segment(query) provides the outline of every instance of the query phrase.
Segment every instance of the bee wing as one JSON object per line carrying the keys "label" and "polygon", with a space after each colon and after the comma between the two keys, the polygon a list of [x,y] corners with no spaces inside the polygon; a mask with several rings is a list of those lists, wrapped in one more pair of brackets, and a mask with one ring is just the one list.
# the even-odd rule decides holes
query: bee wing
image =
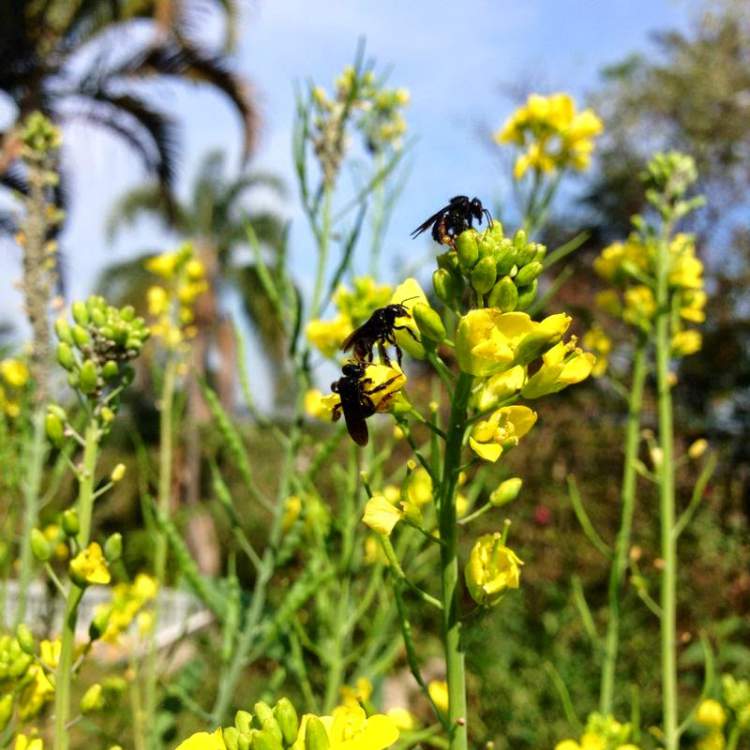
{"label": "bee wing", "polygon": [[361,446],[367,445],[369,438],[368,430],[365,418],[357,408],[344,407],[343,412],[348,433],[357,444]]}
{"label": "bee wing", "polygon": [[345,352],[349,350],[354,344],[357,338],[362,335],[363,332],[367,325],[367,322],[357,328],[351,333],[346,338],[341,345],[340,350]]}
{"label": "bee wing", "polygon": [[415,238],[422,233],[428,230],[441,216],[450,206],[445,206],[438,211],[425,221],[411,233],[411,239]]}

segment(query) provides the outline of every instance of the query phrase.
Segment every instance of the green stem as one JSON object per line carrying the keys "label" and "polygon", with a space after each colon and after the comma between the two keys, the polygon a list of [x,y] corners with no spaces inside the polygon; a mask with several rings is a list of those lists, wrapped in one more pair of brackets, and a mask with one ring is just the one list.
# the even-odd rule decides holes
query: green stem
{"label": "green stem", "polygon": [[458,609],[459,591],[459,572],[457,548],[457,521],[455,501],[455,491],[461,463],[461,456],[467,417],[467,407],[471,392],[473,377],[462,372],[457,382],[453,399],[443,465],[443,473],[439,498],[439,527],[441,541],[441,571],[442,631],[449,699],[450,750],[467,750],[467,714],[464,657],[460,641],[460,618]]}
{"label": "green stem", "polygon": [[[77,617],[79,605],[85,590],[72,582],[67,599],[61,637],[61,648],[55,683],[55,721],[54,750],[66,750],[69,746],[69,736],[68,725],[70,713],[70,698]],[[76,509],[79,517],[80,528],[77,539],[80,549],[84,549],[88,546],[93,512],[95,473],[100,433],[96,420],[92,418],[86,428],[83,464],[80,475],[78,500]]]}
{"label": "green stem", "polygon": [[27,473],[27,480],[24,484],[23,496],[24,500],[23,526],[20,547],[20,564],[19,585],[15,623],[17,625],[24,621],[28,590],[33,572],[34,562],[30,541],[31,533],[37,522],[40,490],[43,471],[47,450],[44,422],[45,418],[45,410],[38,404],[32,418],[32,439],[28,442],[24,463]]}
{"label": "green stem", "polygon": [[324,192],[320,230],[316,235],[318,242],[318,258],[315,283],[311,304],[310,320],[318,317],[321,311],[322,298],[331,232],[331,217],[332,191],[330,187],[326,185]]}
{"label": "green stem", "polygon": [[620,600],[626,568],[636,496],[636,463],[638,451],[643,392],[647,368],[646,357],[646,339],[639,337],[633,359],[633,372],[625,436],[625,451],[621,495],[621,520],[615,546],[614,557],[611,565],[608,591],[609,607],[609,619],[606,634],[601,678],[600,701],[600,712],[606,715],[612,713],[616,667],[619,646],[620,624]]}
{"label": "green stem", "polygon": [[[157,507],[160,518],[169,518],[172,481],[174,432],[173,411],[177,372],[177,360],[170,355],[165,367],[164,379],[162,387],[160,413],[160,446]],[[157,675],[157,635],[160,610],[157,597],[144,673],[144,727],[153,733],[155,725]],[[168,540],[160,525],[155,540],[154,563],[154,575],[160,590],[164,587],[165,580]],[[157,746],[158,742],[155,733],[151,739],[151,746]]]}
{"label": "green stem", "polygon": [[740,736],[741,732],[739,725],[735,724],[732,729],[730,733],[726,747],[726,750],[736,750]]}
{"label": "green stem", "polygon": [[675,504],[673,450],[673,418],[671,390],[669,379],[671,346],[669,290],[668,286],[670,222],[665,222],[658,247],[657,272],[656,358],[659,437],[662,459],[658,473],[661,529],[661,556],[664,562],[661,578],[661,649],[663,724],[665,750],[677,750],[679,745],[677,706],[676,642],[675,636],[676,618],[676,538],[673,532],[675,524]]}

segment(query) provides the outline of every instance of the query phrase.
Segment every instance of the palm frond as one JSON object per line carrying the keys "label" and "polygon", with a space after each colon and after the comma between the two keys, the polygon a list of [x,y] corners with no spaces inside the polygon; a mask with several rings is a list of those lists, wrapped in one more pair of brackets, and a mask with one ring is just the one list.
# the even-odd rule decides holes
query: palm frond
{"label": "palm frond", "polygon": [[158,183],[148,183],[130,190],[120,197],[110,211],[106,225],[106,233],[109,240],[113,239],[122,228],[131,226],[140,219],[146,217],[158,218],[165,228],[173,228],[182,233],[186,232],[189,222],[185,208],[178,204],[172,204],[168,201],[162,188]]}

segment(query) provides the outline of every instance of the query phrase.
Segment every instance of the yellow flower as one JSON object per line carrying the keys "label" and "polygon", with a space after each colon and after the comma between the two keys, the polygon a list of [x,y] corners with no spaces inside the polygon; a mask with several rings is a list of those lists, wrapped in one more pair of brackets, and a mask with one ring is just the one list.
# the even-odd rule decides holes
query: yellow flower
{"label": "yellow flower", "polygon": [[704,310],[707,300],[707,294],[701,289],[683,290],[680,299],[680,316],[687,321],[698,324],[705,321],[705,314]]}
{"label": "yellow flower", "polygon": [[306,327],[306,334],[308,341],[312,344],[326,357],[332,357],[336,355],[344,341],[354,329],[348,316],[340,314],[331,321],[311,320]]}
{"label": "yellow flower", "polygon": [[[364,378],[365,384],[364,391],[369,392],[368,396],[377,412],[384,412],[389,410],[394,400],[406,383],[407,379],[405,375],[395,364],[391,366],[375,363],[367,365]],[[315,405],[321,414],[321,418],[336,419],[340,418],[341,413],[333,410],[340,404],[340,398],[338,394],[330,394],[319,399]],[[375,390],[380,386],[386,386],[379,390]]]}
{"label": "yellow flower", "polygon": [[17,734],[14,745],[14,750],[43,750],[44,746],[42,738],[38,737],[28,736],[25,734]]}
{"label": "yellow flower", "polygon": [[186,263],[185,270],[188,278],[193,281],[197,281],[201,279],[205,276],[205,269],[202,262],[194,257]]}
{"label": "yellow flower", "polygon": [[347,289],[343,284],[339,286],[333,298],[339,313],[345,318],[351,321],[354,327],[362,324],[368,319],[374,310],[388,304],[392,293],[392,287],[388,285],[378,284],[372,276],[356,277],[352,282],[352,290]]}
{"label": "yellow flower", "polygon": [[670,244],[670,254],[671,260],[669,274],[669,282],[671,286],[694,290],[701,289],[703,285],[703,264],[695,255],[695,248],[692,236],[681,233],[674,236]]}
{"label": "yellow flower", "polygon": [[366,703],[372,695],[373,687],[369,679],[361,677],[356,680],[355,686],[344,685],[340,688],[340,692],[343,705],[358,705],[362,703]]}
{"label": "yellow flower", "polygon": [[[395,330],[395,337],[399,346],[414,358],[423,359],[427,355],[423,346],[417,339],[421,339],[417,325],[412,317],[396,319],[396,326],[404,326],[410,330]],[[411,313],[416,304],[424,304],[429,306],[429,302],[423,290],[417,280],[410,277],[397,287],[390,298],[390,304],[402,304]]]}
{"label": "yellow flower", "polygon": [[699,705],[696,711],[695,718],[696,722],[708,728],[715,729],[721,729],[726,722],[727,718],[726,712],[722,705],[717,701],[713,699],[704,699]]}
{"label": "yellow flower", "polygon": [[594,377],[600,377],[606,372],[612,347],[612,341],[600,326],[594,325],[584,336],[582,342],[585,347],[595,353],[596,359],[591,374]]}
{"label": "yellow flower", "polygon": [[656,312],[656,300],[652,290],[648,286],[642,285],[637,285],[627,289],[624,293],[624,309],[622,313],[623,320],[629,324],[641,327],[647,330]]}
{"label": "yellow flower", "polygon": [[473,546],[465,570],[465,578],[469,592],[475,602],[483,606],[492,606],[498,602],[508,588],[517,589],[520,584],[520,567],[523,563],[512,550],[503,544],[500,532],[480,536]]}
{"label": "yellow flower", "polygon": [[168,310],[169,304],[169,297],[166,289],[162,286],[154,285],[148,288],[146,295],[147,299],[148,311],[150,315],[156,317],[162,315]]}
{"label": "yellow flower", "polygon": [[399,736],[399,731],[393,719],[383,714],[375,714],[369,717],[359,705],[346,705],[335,708],[331,717],[320,717],[328,732],[331,750],[383,750],[396,742]]}
{"label": "yellow flower", "polygon": [[701,438],[694,441],[688,448],[687,453],[690,459],[695,460],[699,458],[705,453],[709,446],[708,442],[705,438]]}
{"label": "yellow flower", "polygon": [[374,531],[383,535],[390,535],[394,527],[403,518],[404,513],[393,505],[382,495],[374,495],[366,504],[363,518],[363,522]]}
{"label": "yellow flower", "polygon": [[70,561],[70,574],[79,586],[91,584],[107,585],[111,579],[106,560],[99,543],[93,542]]}
{"label": "yellow flower", "polygon": [[395,707],[388,710],[386,714],[394,723],[399,731],[412,731],[416,726],[416,721],[414,717],[407,709],[400,707]]}
{"label": "yellow flower", "polygon": [[363,560],[366,565],[380,564],[387,564],[387,558],[381,544],[380,543],[375,535],[368,535],[364,542],[364,551]]}
{"label": "yellow flower", "polygon": [[40,649],[39,658],[43,665],[53,671],[57,669],[61,651],[61,642],[59,638],[52,641],[44,639],[40,643]]}
{"label": "yellow flower", "polygon": [[29,370],[26,364],[20,360],[11,358],[0,361],[0,374],[7,384],[14,388],[22,388],[28,381],[30,375]]}
{"label": "yellow flower", "polygon": [[469,440],[470,446],[482,459],[493,462],[497,461],[504,451],[518,444],[519,440],[528,433],[536,421],[537,416],[534,411],[525,406],[513,405],[499,408],[486,420],[480,421],[473,429]]}
{"label": "yellow flower", "polygon": [[179,251],[173,251],[154,256],[145,261],[145,268],[152,273],[166,279],[170,279],[174,274],[176,268],[180,257]]}
{"label": "yellow flower", "polygon": [[593,732],[585,732],[581,738],[581,750],[606,750],[607,744],[605,738]]}
{"label": "yellow flower", "polygon": [[222,731],[220,728],[211,733],[203,731],[194,734],[179,744],[175,750],[226,750],[226,746],[223,740]]}
{"label": "yellow flower", "polygon": [[724,750],[726,743],[723,733],[719,730],[714,730],[701,739],[696,745],[696,750]]}
{"label": "yellow flower", "polygon": [[433,483],[430,475],[425,468],[420,466],[409,473],[404,481],[404,485],[402,494],[405,504],[414,506],[419,508],[431,502],[433,498]]}
{"label": "yellow flower", "polygon": [[139,573],[131,584],[121,583],[113,587],[110,603],[99,605],[95,611],[95,616],[109,609],[106,628],[101,637],[105,642],[116,643],[120,635],[128,629],[135,618],[148,603],[156,598],[158,586],[155,578],[143,573]]}
{"label": "yellow flower", "polygon": [[428,692],[436,707],[442,712],[447,713],[449,708],[449,699],[447,682],[434,680],[428,684]]}
{"label": "yellow flower", "polygon": [[523,397],[529,399],[535,399],[549,394],[558,392],[566,387],[580,382],[590,376],[596,360],[594,355],[575,346],[576,340],[574,336],[568,343],[560,342],[550,349],[544,354],[542,367],[531,377],[521,391]]}
{"label": "yellow flower", "polygon": [[18,701],[20,719],[25,721],[37,715],[48,701],[54,696],[54,688],[42,666],[34,663],[29,669],[26,674],[27,681],[21,692]]}
{"label": "yellow flower", "polygon": [[312,389],[307,391],[304,398],[304,407],[307,414],[312,417],[323,420],[330,420],[334,406],[341,402],[337,394],[329,394],[325,395],[320,391],[316,389]]}
{"label": "yellow flower", "polygon": [[475,404],[477,409],[482,412],[487,411],[516,394],[523,386],[526,380],[526,369],[520,365],[512,367],[504,372],[498,373],[489,377],[482,385],[481,389],[475,397]]}
{"label": "yellow flower", "polygon": [[698,331],[692,330],[678,331],[673,335],[671,344],[672,356],[681,357],[692,355],[700,350],[702,343],[702,336]]}
{"label": "yellow flower", "polygon": [[295,494],[286,498],[284,502],[284,512],[282,520],[282,529],[286,532],[291,528],[299,517],[302,506],[301,498]]}
{"label": "yellow flower", "polygon": [[571,739],[567,739],[557,743],[554,750],[580,750],[580,745],[575,741]]}

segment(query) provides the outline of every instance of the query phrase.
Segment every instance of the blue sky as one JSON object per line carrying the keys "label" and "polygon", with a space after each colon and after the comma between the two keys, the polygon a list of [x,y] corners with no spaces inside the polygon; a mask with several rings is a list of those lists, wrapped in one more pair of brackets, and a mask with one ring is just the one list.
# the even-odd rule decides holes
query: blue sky
{"label": "blue sky", "polygon": [[[292,190],[284,212],[292,221],[293,256],[305,286],[312,248],[296,205],[290,146],[293,105],[293,82],[311,79],[327,87],[353,55],[358,36],[366,36],[368,53],[390,71],[390,84],[409,88],[413,99],[406,113],[411,134],[418,138],[412,152],[410,179],[392,222],[386,246],[387,260],[415,252],[408,238],[411,229],[455,193],[469,193],[491,203],[500,197],[508,178],[480,135],[501,125],[514,104],[502,93],[501,85],[532,86],[541,92],[568,90],[580,100],[596,85],[601,68],[632,52],[650,49],[649,34],[657,29],[688,27],[696,3],[687,0],[465,0],[458,2],[415,0],[255,0],[244,3],[236,67],[253,82],[263,120],[259,147],[252,165],[284,176]],[[65,235],[71,298],[88,294],[99,270],[112,259],[122,259],[144,248],[167,248],[174,240],[147,223],[109,243],[102,230],[113,199],[144,178],[138,162],[124,146],[90,126],[72,125],[65,133],[64,161],[73,175],[71,216]],[[209,149],[223,147],[238,164],[239,126],[235,116],[218,96],[195,88],[160,85],[153,96],[158,105],[172,111],[183,124],[179,184],[187,186],[202,155]],[[0,319],[17,318],[21,299],[12,284],[18,273],[18,250],[10,249],[13,260],[0,283]]]}

